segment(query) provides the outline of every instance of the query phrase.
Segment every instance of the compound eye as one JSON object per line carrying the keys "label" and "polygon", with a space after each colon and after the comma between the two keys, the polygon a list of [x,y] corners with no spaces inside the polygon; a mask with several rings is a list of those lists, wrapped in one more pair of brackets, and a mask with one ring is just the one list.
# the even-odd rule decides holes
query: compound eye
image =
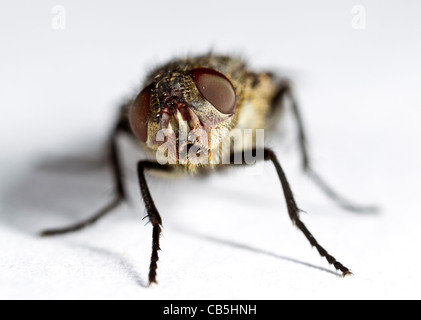
{"label": "compound eye", "polygon": [[229,79],[222,74],[212,69],[206,68],[200,68],[192,70],[191,74],[197,88],[204,98],[208,101],[219,111],[224,114],[233,114],[236,106],[236,94],[233,86]]}
{"label": "compound eye", "polygon": [[150,104],[151,94],[151,90],[152,86],[150,85],[141,91],[141,93],[137,96],[132,105],[129,114],[129,118],[130,124],[132,131],[137,138],[141,141],[146,143],[148,136],[148,120]]}

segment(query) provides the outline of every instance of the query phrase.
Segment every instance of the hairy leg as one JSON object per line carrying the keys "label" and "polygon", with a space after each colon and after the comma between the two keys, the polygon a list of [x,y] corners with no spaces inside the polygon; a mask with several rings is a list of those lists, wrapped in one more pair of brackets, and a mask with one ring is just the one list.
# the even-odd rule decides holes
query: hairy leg
{"label": "hairy leg", "polygon": [[145,176],[145,171],[153,170],[158,171],[170,171],[172,167],[161,165],[155,162],[145,161],[139,161],[137,168],[138,176],[141,194],[144,202],[149,220],[153,227],[152,238],[152,252],[150,264],[149,277],[149,284],[157,283],[156,277],[157,273],[157,263],[159,259],[158,251],[160,251],[160,237],[162,229],[162,220],[160,215],[156,207],[150,192]]}
{"label": "hairy leg", "polygon": [[338,261],[323,248],[317,241],[304,224],[300,219],[299,215],[300,211],[297,205],[290,186],[285,174],[276,156],[273,151],[269,149],[265,149],[265,160],[273,163],[275,167],[282,186],[287,207],[290,218],[292,221],[305,236],[308,240],[312,246],[316,247],[316,248],[321,256],[327,258],[325,259],[337,269],[341,271],[344,277],[352,274],[348,268]]}

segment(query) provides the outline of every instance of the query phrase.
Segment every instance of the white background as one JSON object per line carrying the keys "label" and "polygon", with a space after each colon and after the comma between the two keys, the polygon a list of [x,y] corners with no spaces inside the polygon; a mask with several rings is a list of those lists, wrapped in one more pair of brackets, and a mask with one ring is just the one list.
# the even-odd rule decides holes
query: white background
{"label": "white background", "polygon": [[[421,57],[420,28],[421,5],[419,1],[220,1],[23,1],[2,0],[0,4],[0,193],[0,298],[141,299],[264,299],[349,299],[420,298],[419,250],[421,155],[419,144],[421,107]],[[125,177],[132,201],[87,231],[59,238],[39,239],[36,232],[46,227],[63,226],[89,216],[112,196],[112,185],[107,166],[100,159],[121,99],[135,92],[148,70],[172,57],[189,53],[203,53],[212,48],[217,52],[242,54],[254,69],[279,70],[294,80],[308,130],[315,168],[344,194],[362,204],[378,204],[382,209],[379,215],[358,215],[343,211],[333,204],[300,172],[294,132],[285,129],[267,142],[279,153],[300,206],[305,212],[303,219],[320,243],[354,272],[355,276],[342,280],[289,221],[274,169],[268,163],[258,176],[240,169],[203,180],[168,180],[150,177],[151,190],[165,222],[157,286],[146,288],[151,242],[151,227],[145,225],[133,164],[140,157],[123,138],[121,147],[125,154]],[[352,26],[352,7],[363,4],[367,12],[366,30],[355,30]],[[63,5],[66,10],[66,30],[54,30],[51,25],[54,5]]]}

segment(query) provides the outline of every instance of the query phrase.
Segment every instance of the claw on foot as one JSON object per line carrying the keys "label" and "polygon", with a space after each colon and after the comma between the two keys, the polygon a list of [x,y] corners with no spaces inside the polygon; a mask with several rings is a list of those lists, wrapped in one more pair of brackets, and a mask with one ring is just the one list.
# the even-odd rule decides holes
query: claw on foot
{"label": "claw on foot", "polygon": [[348,271],[344,272],[343,271],[342,277],[344,278],[349,277],[354,275],[352,272]]}

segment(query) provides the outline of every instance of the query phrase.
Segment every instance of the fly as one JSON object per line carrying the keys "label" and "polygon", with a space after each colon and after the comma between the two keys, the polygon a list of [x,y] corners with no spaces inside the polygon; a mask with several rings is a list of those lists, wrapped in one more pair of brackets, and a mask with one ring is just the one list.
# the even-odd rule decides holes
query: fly
{"label": "fly", "polygon": [[[123,105],[109,144],[110,156],[115,184],[115,198],[91,218],[66,228],[42,231],[43,236],[58,235],[80,230],[96,222],[109,213],[126,199],[126,192],[121,177],[121,166],[116,139],[120,133],[130,134],[151,156],[151,160],[140,160],[137,165],[137,174],[141,193],[152,228],[152,252],[149,271],[149,284],[156,283],[162,225],[162,220],[149,189],[145,173],[151,171],[156,171],[197,175],[221,169],[224,164],[243,162],[251,157],[270,162],[274,165],[281,184],[289,216],[292,221],[305,236],[312,246],[345,277],[352,274],[350,270],[325,250],[317,241],[300,219],[300,210],[295,200],[289,183],[280,162],[273,151],[256,142],[259,130],[270,131],[274,122],[288,100],[297,125],[300,151],[303,169],[326,194],[344,208],[355,211],[366,211],[374,209],[355,206],[340,196],[312,169],[306,142],[306,136],[301,115],[288,80],[269,73],[250,71],[244,61],[238,58],[220,55],[210,54],[201,56],[174,60],[169,63],[157,68],[148,75],[138,95]],[[235,139],[248,129],[252,134],[252,140],[247,142],[245,138]]]}

